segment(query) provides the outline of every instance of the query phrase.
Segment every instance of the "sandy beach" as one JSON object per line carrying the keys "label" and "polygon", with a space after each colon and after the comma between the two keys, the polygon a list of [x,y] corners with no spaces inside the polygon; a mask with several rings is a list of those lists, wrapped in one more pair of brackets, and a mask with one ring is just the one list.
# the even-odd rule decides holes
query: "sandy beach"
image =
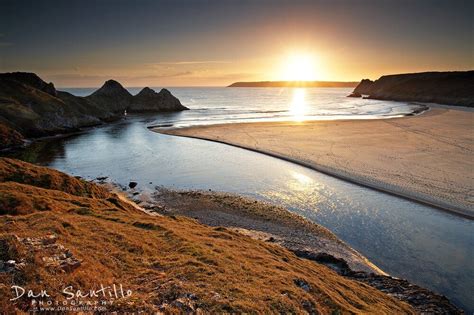
{"label": "sandy beach", "polygon": [[153,130],[166,134],[198,138],[220,142],[260,152],[281,158],[360,184],[398,195],[470,217],[474,217],[474,196],[472,188],[474,184],[472,155],[474,150],[474,135],[473,130],[474,114],[471,110],[439,106],[434,106],[428,111],[418,116],[379,120],[358,120],[250,123],[217,125],[165,130],[159,129]]}

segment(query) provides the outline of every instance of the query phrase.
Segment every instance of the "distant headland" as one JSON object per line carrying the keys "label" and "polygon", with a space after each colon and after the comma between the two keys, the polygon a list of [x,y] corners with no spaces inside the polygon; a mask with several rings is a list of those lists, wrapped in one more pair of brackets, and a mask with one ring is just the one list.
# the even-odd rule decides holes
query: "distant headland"
{"label": "distant headland", "polygon": [[278,88],[285,87],[355,87],[360,83],[358,82],[348,82],[326,81],[260,81],[258,82],[235,82],[227,87],[280,87]]}
{"label": "distant headland", "polygon": [[354,90],[350,97],[365,97],[371,99],[413,102],[440,103],[441,104],[474,107],[474,70],[469,71],[431,72],[386,75],[381,77],[377,80],[373,81],[364,78]]}

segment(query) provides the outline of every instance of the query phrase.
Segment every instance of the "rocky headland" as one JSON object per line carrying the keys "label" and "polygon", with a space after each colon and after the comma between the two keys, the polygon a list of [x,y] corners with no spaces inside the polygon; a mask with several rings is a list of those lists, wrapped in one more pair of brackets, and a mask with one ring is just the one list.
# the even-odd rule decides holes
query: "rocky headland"
{"label": "rocky headland", "polygon": [[432,72],[386,75],[374,81],[364,78],[349,96],[354,97],[366,96],[370,99],[401,101],[411,101],[461,106],[474,107],[474,71],[455,71],[451,72]]}
{"label": "rocky headland", "polygon": [[170,91],[163,89],[158,93],[151,89],[146,87],[133,97],[132,102],[130,106],[130,111],[135,112],[152,112],[156,111],[163,112],[167,112],[187,110],[188,108],[182,105],[178,99],[172,95]]}
{"label": "rocky headland", "polygon": [[0,73],[0,149],[2,149],[19,144],[22,138],[30,138],[76,131],[80,128],[96,125],[121,118],[126,110],[130,112],[145,112],[181,111],[188,109],[167,90],[163,89],[158,93],[149,88],[145,88],[135,96],[131,95],[119,82],[112,80],[107,81],[102,87],[87,97],[79,97],[66,92],[56,90],[53,83],[47,83],[33,73],[14,72],[16,73]]}

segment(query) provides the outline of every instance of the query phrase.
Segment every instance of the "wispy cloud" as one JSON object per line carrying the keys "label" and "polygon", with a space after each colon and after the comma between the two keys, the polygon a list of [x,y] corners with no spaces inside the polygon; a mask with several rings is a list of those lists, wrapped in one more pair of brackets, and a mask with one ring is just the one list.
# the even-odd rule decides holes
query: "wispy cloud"
{"label": "wispy cloud", "polygon": [[191,71],[182,71],[184,72],[172,73],[171,74],[155,75],[154,75],[150,77],[157,78],[162,78],[177,77],[191,75],[194,73]]}
{"label": "wispy cloud", "polygon": [[71,73],[67,73],[51,74],[47,75],[48,80],[57,81],[67,81],[72,80],[80,82],[83,81],[105,81],[110,79],[114,79],[119,81],[124,80],[130,81],[137,80],[143,80],[147,79],[151,80],[165,78],[169,78],[186,76],[194,74],[190,71],[179,72],[166,74],[146,75],[137,76],[129,75],[108,75],[110,76],[102,75],[92,75]]}
{"label": "wispy cloud", "polygon": [[151,65],[186,65],[205,64],[226,64],[231,63],[230,61],[216,60],[208,60],[204,61],[184,61],[164,62],[160,62],[154,63]]}

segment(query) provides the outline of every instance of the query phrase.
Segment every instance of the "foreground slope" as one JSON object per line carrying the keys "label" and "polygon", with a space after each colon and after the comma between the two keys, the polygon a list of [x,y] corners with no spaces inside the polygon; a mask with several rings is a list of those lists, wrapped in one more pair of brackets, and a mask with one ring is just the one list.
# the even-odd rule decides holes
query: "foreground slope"
{"label": "foreground slope", "polygon": [[101,285],[123,284],[124,290],[132,290],[131,296],[121,297],[106,306],[108,311],[192,311],[198,309],[209,312],[319,312],[325,314],[336,312],[349,313],[414,313],[409,306],[361,283],[343,278],[324,266],[297,257],[280,246],[259,241],[221,227],[210,227],[184,217],[149,215],[100,186],[55,171],[10,159],[0,159],[0,223],[2,227],[0,234],[1,258],[3,267],[0,271],[0,309],[10,312],[29,309],[31,300],[23,297],[13,302],[8,300],[12,297],[11,284],[36,291],[47,290],[51,300],[64,300],[61,290],[68,286],[85,291],[98,289]]}

